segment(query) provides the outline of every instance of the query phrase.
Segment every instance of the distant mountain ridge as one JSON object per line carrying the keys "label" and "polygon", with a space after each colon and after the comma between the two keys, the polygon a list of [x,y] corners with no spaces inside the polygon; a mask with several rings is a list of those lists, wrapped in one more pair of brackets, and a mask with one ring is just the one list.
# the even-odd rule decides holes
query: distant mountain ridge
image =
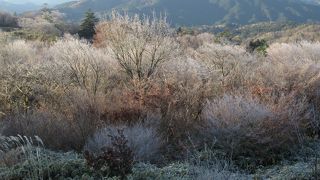
{"label": "distant mountain ridge", "polygon": [[300,1],[308,3],[320,5],[320,0],[297,0]]}
{"label": "distant mountain ridge", "polygon": [[0,11],[14,12],[21,13],[26,11],[30,11],[39,9],[41,7],[32,3],[13,3],[2,0],[0,0]]}
{"label": "distant mountain ridge", "polygon": [[21,13],[29,11],[33,11],[41,9],[44,5],[44,4],[49,3],[45,6],[50,7],[52,7],[58,4],[68,1],[69,0],[0,0],[0,11],[5,11],[13,13],[14,12]]}
{"label": "distant mountain ridge", "polygon": [[130,13],[140,13],[149,14],[154,11],[158,13],[165,12],[168,16],[170,23],[177,25],[187,25],[189,26],[196,25],[215,24],[228,23],[247,24],[259,22],[276,21],[283,21],[306,22],[320,21],[320,5],[317,5],[318,0],[81,0],[63,4],[58,6],[56,8],[65,13],[69,19],[80,20],[83,16],[84,12],[90,9],[98,13],[108,13],[113,9],[124,10]]}

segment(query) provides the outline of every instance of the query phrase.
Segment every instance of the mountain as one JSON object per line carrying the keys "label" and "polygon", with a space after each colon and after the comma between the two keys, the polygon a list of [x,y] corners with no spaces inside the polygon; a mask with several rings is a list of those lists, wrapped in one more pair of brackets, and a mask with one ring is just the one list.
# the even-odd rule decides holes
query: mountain
{"label": "mountain", "polygon": [[37,5],[32,3],[15,3],[2,0],[0,0],[0,11],[14,12],[21,13],[26,11],[30,11],[39,9],[41,7]]}
{"label": "mountain", "polygon": [[281,21],[308,22],[320,21],[320,5],[316,4],[317,0],[83,0],[66,3],[56,7],[58,9],[66,14],[68,18],[75,20],[80,20],[83,16],[84,12],[90,9],[98,13],[108,13],[113,9],[124,10],[130,13],[139,13],[150,14],[154,11],[158,13],[162,12],[166,13],[171,23],[177,25],[196,25],[215,24],[228,23],[247,24],[259,22]]}
{"label": "mountain", "polygon": [[[71,0],[25,0],[28,2],[33,3],[39,5],[44,5],[42,4],[46,3],[50,5],[55,5],[63,3],[70,1]],[[21,2],[21,0],[15,0],[16,1],[18,2],[19,1]],[[9,0],[9,1],[13,1],[14,0]]]}
{"label": "mountain", "polygon": [[3,1],[14,4],[28,4],[43,5],[43,4],[56,5],[70,1],[71,0],[1,0]]}
{"label": "mountain", "polygon": [[31,11],[38,10],[43,7],[43,6],[46,2],[48,6],[51,7],[52,7],[58,4],[64,3],[70,1],[68,0],[0,0],[0,11],[14,12],[21,13],[28,11]]}

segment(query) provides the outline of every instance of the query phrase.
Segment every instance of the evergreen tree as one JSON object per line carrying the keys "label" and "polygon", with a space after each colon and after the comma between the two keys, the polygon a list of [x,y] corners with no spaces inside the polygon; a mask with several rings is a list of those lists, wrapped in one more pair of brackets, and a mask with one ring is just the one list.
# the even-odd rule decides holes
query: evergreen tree
{"label": "evergreen tree", "polygon": [[85,38],[91,40],[93,37],[95,33],[95,24],[98,22],[98,18],[96,18],[94,12],[93,12],[90,10],[89,9],[86,13],[85,17],[80,26],[80,31],[78,33],[81,38]]}

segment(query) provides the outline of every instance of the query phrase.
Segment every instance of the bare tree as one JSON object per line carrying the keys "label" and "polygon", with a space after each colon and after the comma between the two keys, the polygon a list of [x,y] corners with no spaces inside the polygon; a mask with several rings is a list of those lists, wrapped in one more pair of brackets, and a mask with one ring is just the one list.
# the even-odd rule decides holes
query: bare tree
{"label": "bare tree", "polygon": [[127,15],[121,15],[115,12],[113,12],[110,18],[106,21],[100,23],[97,27],[97,34],[95,42],[96,46],[103,46],[109,48],[122,68],[130,78],[142,80],[142,79],[149,78],[156,70],[159,65],[177,56],[179,48],[178,44],[173,36],[174,31],[170,29],[165,17],[155,18],[157,17],[150,18],[146,17],[140,18],[137,16],[130,17]]}

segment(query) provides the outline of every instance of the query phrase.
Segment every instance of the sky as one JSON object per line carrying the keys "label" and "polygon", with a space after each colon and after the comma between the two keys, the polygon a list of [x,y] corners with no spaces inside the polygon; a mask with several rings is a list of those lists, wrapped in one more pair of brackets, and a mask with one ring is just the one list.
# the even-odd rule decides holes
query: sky
{"label": "sky", "polygon": [[58,4],[70,1],[71,0],[5,0],[5,1],[18,4],[22,4],[30,2],[38,5],[43,5],[41,4],[47,3],[52,5],[54,4]]}

